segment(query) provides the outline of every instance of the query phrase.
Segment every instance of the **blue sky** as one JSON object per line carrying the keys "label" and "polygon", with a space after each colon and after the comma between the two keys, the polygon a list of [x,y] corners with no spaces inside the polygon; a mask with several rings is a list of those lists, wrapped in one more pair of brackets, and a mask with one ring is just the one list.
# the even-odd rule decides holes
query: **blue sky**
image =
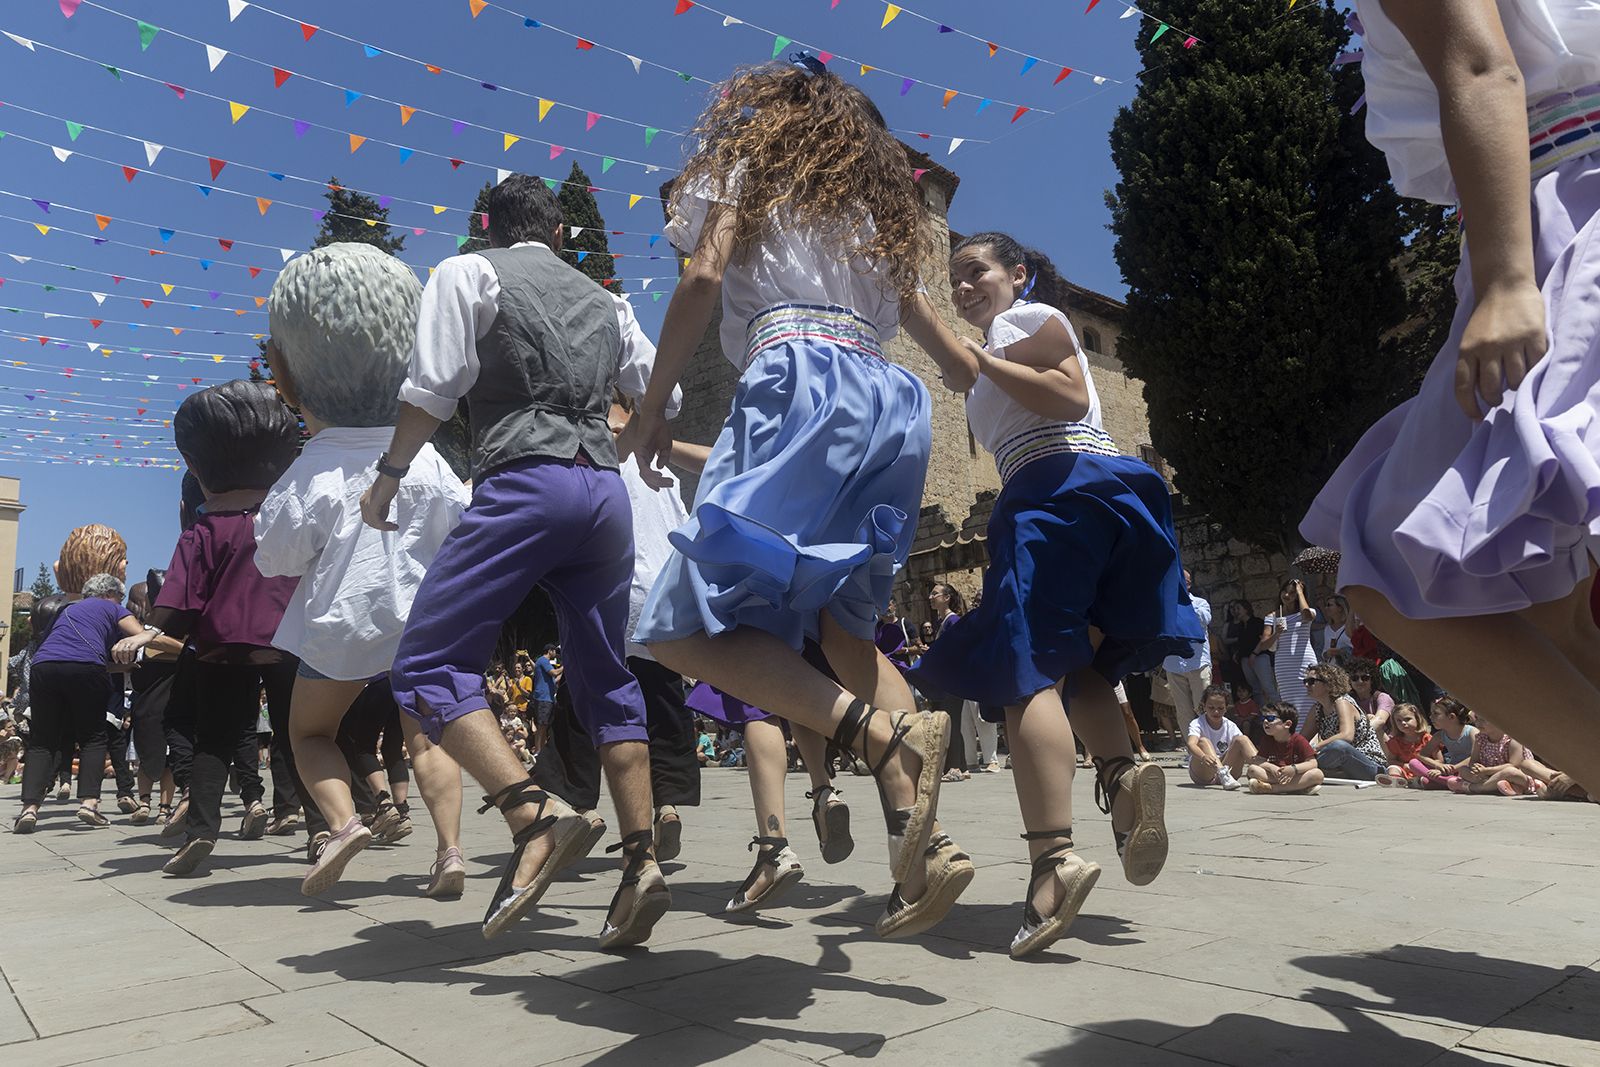
{"label": "blue sky", "polygon": [[[392,198],[391,221],[408,233],[403,259],[422,270],[451,253],[477,189],[500,167],[562,178],[575,159],[591,173],[608,227],[631,232],[610,242],[645,329],[655,335],[676,268],[658,234],[661,205],[629,194],[652,194],[683,159],[685,131],[707,96],[705,80],[771,56],[775,38],[748,23],[837,54],[831,66],[871,92],[893,127],[962,176],[951,224],[960,229],[1003,228],[1046,250],[1075,282],[1120,296],[1103,194],[1116,180],[1105,138],[1117,108],[1131,99],[1139,63],[1132,42],[1160,24],[1108,0],[1086,15],[1087,0],[1009,0],[995,4],[918,0],[884,26],[884,0],[716,0],[675,14],[676,0],[504,0],[473,16],[469,0],[268,0],[230,15],[230,0],[85,0],[68,20],[56,0],[12,0],[0,8],[0,29],[35,42],[33,49],[0,39],[0,279],[0,353],[0,473],[22,478],[24,513],[18,562],[30,580],[74,525],[111,523],[130,541],[131,573],[166,564],[176,535],[177,472],[139,463],[176,462],[165,421],[189,390],[243,374],[266,316],[258,310],[286,250],[308,245],[327,178]],[[47,451],[101,459],[99,465],[18,461]],[[1205,27],[1180,26],[1163,37],[1175,50]],[[1150,11],[1182,13],[1170,0],[1151,0]],[[143,48],[137,19],[159,28]],[[940,20],[979,39],[939,31]],[[403,125],[399,104],[419,109]],[[143,141],[162,146],[152,164]],[[942,108],[945,87],[961,93]],[[554,102],[541,122],[539,98]]]}

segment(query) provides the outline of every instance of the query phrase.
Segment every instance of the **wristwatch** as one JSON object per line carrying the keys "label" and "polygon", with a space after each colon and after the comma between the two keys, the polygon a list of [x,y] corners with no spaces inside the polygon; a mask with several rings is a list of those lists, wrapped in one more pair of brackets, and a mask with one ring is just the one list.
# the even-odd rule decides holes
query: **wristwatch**
{"label": "wristwatch", "polygon": [[384,452],[380,457],[375,466],[377,473],[399,481],[409,472],[409,465],[404,467],[391,466],[388,461],[388,453]]}

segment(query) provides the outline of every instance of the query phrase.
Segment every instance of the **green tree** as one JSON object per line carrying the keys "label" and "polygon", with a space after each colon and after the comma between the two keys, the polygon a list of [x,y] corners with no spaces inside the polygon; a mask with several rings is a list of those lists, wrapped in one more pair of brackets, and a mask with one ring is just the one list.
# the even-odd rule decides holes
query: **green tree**
{"label": "green tree", "polygon": [[405,234],[393,232],[388,220],[389,209],[371,196],[343,188],[336,177],[331,177],[325,195],[329,205],[311,247],[318,248],[338,241],[369,244],[397,256],[404,248]]}
{"label": "green tree", "polygon": [[1394,404],[1415,394],[1429,365],[1448,339],[1457,303],[1453,279],[1460,262],[1461,239],[1458,215],[1455,209],[1407,198],[1401,202],[1401,216],[1409,233],[1405,251],[1399,261],[1410,316],[1393,337],[1394,367],[1389,400]]}
{"label": "green tree", "polygon": [[[11,615],[10,636],[10,647],[14,655],[25,648],[32,642],[32,624],[30,611],[14,604]],[[15,675],[10,675],[13,689],[21,680]]]}
{"label": "green tree", "polygon": [[49,565],[41,562],[36,577],[29,590],[36,602],[57,592]]}
{"label": "green tree", "polygon": [[567,178],[562,184],[558,196],[568,230],[564,237],[566,249],[572,253],[578,269],[597,282],[620,294],[621,288],[615,277],[615,262],[610,253],[606,224],[593,193],[589,177],[579,164],[574,162]]}
{"label": "green tree", "polygon": [[494,186],[492,182],[486,182],[476,196],[468,222],[467,241],[458,249],[462,253],[470,253],[489,248],[488,231],[483,221],[487,217],[488,197]]}
{"label": "green tree", "polygon": [[1144,64],[1137,96],[1116,118],[1109,140],[1121,180],[1108,198],[1119,266],[1129,287],[1127,322],[1119,353],[1144,384],[1155,447],[1173,464],[1180,489],[1236,537],[1290,553],[1302,544],[1296,528],[1310,500],[1362,432],[1386,409],[1391,393],[1394,330],[1405,320],[1405,292],[1398,268],[1406,228],[1381,155],[1365,141],[1359,68],[1331,64],[1350,39],[1343,15],[1330,3],[1304,4],[1285,17],[1280,0],[1195,0],[1188,18],[1209,28],[1206,46],[1187,50],[1147,37],[1138,45]]}

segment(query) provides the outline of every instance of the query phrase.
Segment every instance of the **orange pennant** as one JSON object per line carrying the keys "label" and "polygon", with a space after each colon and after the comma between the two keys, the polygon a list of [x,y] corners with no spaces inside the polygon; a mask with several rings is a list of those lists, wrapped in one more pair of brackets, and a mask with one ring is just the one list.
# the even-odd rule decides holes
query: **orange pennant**
{"label": "orange pennant", "polygon": [[417,109],[404,105],[400,105],[400,109],[402,125],[407,125]]}
{"label": "orange pennant", "polygon": [[269,199],[257,197],[256,200],[260,214],[265,215],[273,202]]}
{"label": "orange pennant", "polygon": [[473,19],[478,17],[487,5],[487,0],[469,0],[469,6],[471,10]]}
{"label": "orange pennant", "polygon": [[952,100],[958,95],[958,91],[951,89],[953,90],[946,90],[943,97],[943,107],[947,108]]}
{"label": "orange pennant", "polygon": [[100,230],[104,231],[108,226],[111,221],[111,217],[98,214],[94,216]]}
{"label": "orange pennant", "polygon": [[353,155],[367,139],[364,135],[349,134],[350,151]]}

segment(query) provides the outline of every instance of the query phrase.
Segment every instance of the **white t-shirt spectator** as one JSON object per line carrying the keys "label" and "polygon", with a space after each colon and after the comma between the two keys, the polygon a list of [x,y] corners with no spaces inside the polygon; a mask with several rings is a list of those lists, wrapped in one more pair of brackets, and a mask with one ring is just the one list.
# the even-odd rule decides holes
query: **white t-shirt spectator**
{"label": "white t-shirt spectator", "polygon": [[1191,594],[1191,603],[1207,636],[1189,657],[1168,656],[1162,666],[1171,674],[1187,674],[1211,666],[1211,657],[1209,647],[1209,634],[1212,618],[1212,611],[1208,601],[1201,597]]}
{"label": "white t-shirt spectator", "polygon": [[1225,755],[1230,745],[1242,735],[1237,725],[1230,719],[1225,717],[1220,727],[1212,728],[1206,716],[1202,714],[1190,722],[1187,736],[1203,738],[1210,742],[1218,756]]}

